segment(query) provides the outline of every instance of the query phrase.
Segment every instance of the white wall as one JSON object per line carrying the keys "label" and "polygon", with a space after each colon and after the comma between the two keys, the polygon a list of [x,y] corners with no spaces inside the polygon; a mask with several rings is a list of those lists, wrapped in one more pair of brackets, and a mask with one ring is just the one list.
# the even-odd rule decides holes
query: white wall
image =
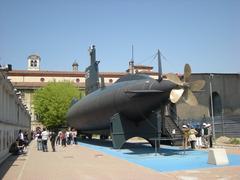
{"label": "white wall", "polygon": [[19,129],[26,130],[30,130],[30,116],[29,114],[24,107],[16,94],[12,85],[5,75],[5,73],[0,71],[0,164],[9,154],[9,149],[12,143],[16,140],[18,133]]}

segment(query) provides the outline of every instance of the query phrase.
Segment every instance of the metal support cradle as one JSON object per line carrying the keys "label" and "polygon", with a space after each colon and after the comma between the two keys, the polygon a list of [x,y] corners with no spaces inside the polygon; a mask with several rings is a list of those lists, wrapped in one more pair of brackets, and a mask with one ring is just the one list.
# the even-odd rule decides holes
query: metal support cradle
{"label": "metal support cradle", "polygon": [[[165,138],[157,137],[159,138],[152,138],[149,140],[153,140],[155,145],[155,156],[158,154],[156,153],[160,153],[158,150],[157,142],[159,145],[159,150],[160,148],[161,142],[162,140],[167,141],[172,141],[183,140],[183,138],[167,138],[163,137]],[[185,155],[185,153],[186,149],[184,145],[183,147],[183,151]]]}

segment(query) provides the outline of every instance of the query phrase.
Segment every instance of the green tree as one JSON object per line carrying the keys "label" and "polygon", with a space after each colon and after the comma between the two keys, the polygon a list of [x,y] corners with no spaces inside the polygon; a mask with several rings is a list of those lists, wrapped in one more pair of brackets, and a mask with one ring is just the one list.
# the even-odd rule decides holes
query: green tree
{"label": "green tree", "polygon": [[77,99],[81,98],[82,94],[72,83],[68,82],[52,82],[54,83],[49,83],[46,87],[42,88],[39,89],[35,92],[33,101],[34,107],[35,112],[39,119],[42,124],[48,128],[55,128],[63,126],[67,125],[66,124],[66,114],[69,107],[73,98],[77,98]]}

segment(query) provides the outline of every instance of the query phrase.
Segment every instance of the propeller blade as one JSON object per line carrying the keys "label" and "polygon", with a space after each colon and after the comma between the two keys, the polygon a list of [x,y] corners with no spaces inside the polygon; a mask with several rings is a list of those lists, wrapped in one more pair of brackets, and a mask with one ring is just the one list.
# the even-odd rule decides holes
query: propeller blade
{"label": "propeller blade", "polygon": [[184,91],[184,89],[173,89],[170,94],[170,99],[172,103],[174,103],[178,102],[178,101],[181,97]]}
{"label": "propeller blade", "polygon": [[177,75],[172,73],[168,73],[170,74],[166,74],[167,79],[172,82],[176,84],[181,86],[182,85],[184,84],[182,82]]}
{"label": "propeller blade", "polygon": [[191,91],[198,91],[202,89],[205,85],[205,81],[203,80],[197,80],[193,82],[190,84],[190,87]]}
{"label": "propeller blade", "polygon": [[185,64],[184,71],[184,82],[189,82],[189,81],[191,74],[191,68],[189,64]]}
{"label": "propeller blade", "polygon": [[198,104],[198,102],[195,96],[192,92],[191,90],[187,89],[186,89],[184,93],[183,98],[185,102],[192,106],[194,106]]}
{"label": "propeller blade", "polygon": [[195,96],[192,91],[198,91],[202,89],[205,85],[205,81],[203,80],[198,80],[191,83],[192,82],[189,82],[191,74],[191,68],[189,64],[186,64],[184,68],[184,81],[182,82],[176,74],[172,74],[172,73],[166,75],[167,79],[172,82],[182,87],[182,89],[173,89],[170,94],[170,99],[172,103],[174,103],[178,102],[181,97],[183,97],[183,100],[188,104],[192,106],[194,106],[198,104],[198,102]]}

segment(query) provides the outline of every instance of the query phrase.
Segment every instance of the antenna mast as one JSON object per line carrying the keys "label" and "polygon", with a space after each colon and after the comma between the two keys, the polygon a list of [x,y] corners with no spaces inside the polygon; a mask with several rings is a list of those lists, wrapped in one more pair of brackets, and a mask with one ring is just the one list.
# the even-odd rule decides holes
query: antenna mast
{"label": "antenna mast", "polygon": [[130,74],[134,74],[134,48],[132,44],[132,57],[129,63],[129,72]]}
{"label": "antenna mast", "polygon": [[158,54],[157,52],[158,60],[158,80],[161,81],[162,79],[162,71],[161,58],[161,54],[159,48],[158,50]]}

